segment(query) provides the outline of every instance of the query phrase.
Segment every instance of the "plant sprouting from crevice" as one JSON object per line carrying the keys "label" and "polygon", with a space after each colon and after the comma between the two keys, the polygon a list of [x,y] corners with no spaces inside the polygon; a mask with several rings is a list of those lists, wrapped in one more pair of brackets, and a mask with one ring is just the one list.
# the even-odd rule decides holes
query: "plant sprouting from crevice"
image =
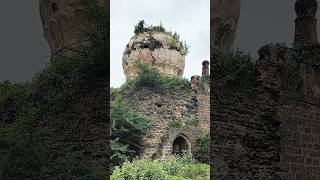
{"label": "plant sprouting from crevice", "polygon": [[139,23],[135,26],[134,31],[135,35],[138,35],[142,33],[149,32],[162,32],[168,34],[172,39],[170,42],[170,49],[175,49],[181,53],[181,55],[185,56],[186,55],[189,53],[189,48],[191,47],[187,45],[186,41],[182,41],[180,40],[180,36],[177,32],[167,31],[163,26],[161,22],[160,23],[159,25],[155,26],[151,25],[147,25],[144,20],[142,20],[138,22]]}

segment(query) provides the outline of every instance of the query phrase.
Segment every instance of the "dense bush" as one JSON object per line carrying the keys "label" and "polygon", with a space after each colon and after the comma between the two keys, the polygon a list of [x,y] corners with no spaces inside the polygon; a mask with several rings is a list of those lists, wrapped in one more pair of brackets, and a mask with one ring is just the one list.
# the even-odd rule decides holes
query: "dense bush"
{"label": "dense bush", "polygon": [[212,77],[215,79],[226,82],[232,82],[233,85],[240,87],[246,87],[251,84],[255,81],[255,77],[254,62],[251,56],[247,55],[240,51],[233,52],[233,51],[226,52],[224,51],[219,51],[217,50],[212,53],[212,61],[211,65],[213,69],[212,73],[213,71]]}
{"label": "dense bush", "polygon": [[200,162],[205,163],[209,163],[210,157],[210,149],[209,145],[210,139],[209,134],[200,134],[196,139],[195,153],[195,158]]}
{"label": "dense bush", "polygon": [[152,179],[173,180],[202,180],[209,179],[210,169],[209,165],[199,163],[192,159],[191,155],[186,155],[182,156],[172,156],[167,159],[163,161],[155,160],[134,160],[131,162],[127,161],[120,167],[116,167],[111,176],[111,180],[148,180]]}
{"label": "dense bush", "polygon": [[128,93],[136,88],[141,87],[141,86],[148,87],[160,92],[163,92],[169,89],[172,90],[176,89],[183,90],[190,88],[190,82],[186,79],[174,76],[167,76],[160,73],[158,69],[150,67],[147,65],[143,64],[139,64],[138,66],[139,70],[139,74],[138,75],[135,79],[129,80],[119,89],[123,93]]}
{"label": "dense bush", "polygon": [[29,85],[30,84],[24,83],[26,84],[12,84],[12,83],[8,81],[3,81],[5,82],[0,83],[0,103],[5,103],[8,99],[19,96],[20,95],[28,89]]}
{"label": "dense bush", "polygon": [[110,116],[111,124],[111,167],[122,164],[126,160],[130,160],[139,154],[142,148],[143,136],[147,133],[150,126],[151,120],[129,108],[122,100],[121,97],[117,97],[116,99],[111,102]]}

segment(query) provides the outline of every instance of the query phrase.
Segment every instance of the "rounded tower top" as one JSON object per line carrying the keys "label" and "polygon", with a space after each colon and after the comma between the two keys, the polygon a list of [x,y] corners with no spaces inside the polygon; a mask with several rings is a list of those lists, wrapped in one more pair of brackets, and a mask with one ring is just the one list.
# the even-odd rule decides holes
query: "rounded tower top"
{"label": "rounded tower top", "polygon": [[232,45],[235,38],[235,33],[237,28],[240,12],[241,0],[214,0],[211,4],[211,10],[212,14],[211,18],[211,23],[213,31],[213,36],[212,43],[214,46],[214,48],[226,50],[230,49]]}
{"label": "rounded tower top", "polygon": [[122,63],[125,75],[127,79],[132,78],[137,76],[139,72],[138,65],[141,64],[145,64],[149,66],[157,69],[163,74],[167,75],[182,76],[184,71],[185,63],[185,57],[187,52],[183,51],[186,45],[180,42],[176,37],[179,35],[172,35],[164,31],[152,30],[147,31],[139,33],[132,37],[126,47],[123,54]]}
{"label": "rounded tower top", "polygon": [[298,18],[309,17],[315,17],[318,7],[317,1],[315,0],[297,0],[295,4],[295,10]]}
{"label": "rounded tower top", "polygon": [[[71,48],[80,45],[81,36],[86,30],[84,25],[86,4],[88,3],[88,0],[39,0],[39,6],[40,14],[43,26],[44,35],[51,49],[52,55],[56,54],[62,50],[66,48]],[[103,7],[107,7],[107,0],[95,0]]]}
{"label": "rounded tower top", "polygon": [[295,21],[295,32],[294,41],[295,43],[308,42],[316,42],[318,41],[317,34],[317,19],[315,18],[316,12],[317,14],[318,5],[316,0],[297,0],[295,4],[295,9],[297,16],[296,20]]}

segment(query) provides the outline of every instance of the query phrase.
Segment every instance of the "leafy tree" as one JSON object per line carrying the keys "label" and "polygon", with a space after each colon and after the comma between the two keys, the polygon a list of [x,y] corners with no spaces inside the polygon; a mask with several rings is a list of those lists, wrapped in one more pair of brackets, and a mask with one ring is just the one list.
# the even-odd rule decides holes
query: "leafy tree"
{"label": "leafy tree", "polygon": [[84,43],[79,47],[66,50],[52,59],[52,63],[42,72],[37,74],[35,78],[29,83],[20,87],[8,88],[1,88],[1,96],[4,101],[10,97],[16,98],[17,112],[13,124],[0,127],[0,179],[105,179],[108,175],[108,170],[91,158],[87,158],[84,154],[75,153],[73,149],[67,145],[58,141],[57,136],[52,130],[42,126],[43,121],[67,114],[69,115],[68,119],[73,119],[76,113],[70,114],[67,112],[74,103],[77,102],[80,88],[86,86],[87,83],[93,80],[103,79],[107,81],[106,62],[107,35],[106,14],[97,1],[86,1],[86,6],[85,11],[87,19],[83,21],[89,31],[84,34],[81,39]]}
{"label": "leafy tree", "polygon": [[[118,94],[127,95],[132,92],[137,90],[141,87],[144,87],[149,88],[159,93],[164,93],[168,91],[166,90],[172,90],[176,89],[183,90],[188,90],[190,87],[190,81],[187,79],[175,76],[169,76],[162,74],[161,74],[159,70],[146,64],[138,64],[138,67],[139,71],[138,76],[133,79],[127,80],[125,84],[122,85],[120,89],[116,90],[112,90],[113,93],[111,95],[118,91]],[[113,96],[110,97],[113,98]]]}
{"label": "leafy tree", "polygon": [[196,139],[195,153],[195,158],[200,162],[205,163],[209,163],[210,159],[210,149],[209,145],[210,139],[209,134],[200,134]]}
{"label": "leafy tree", "polygon": [[132,159],[137,156],[140,152],[142,148],[143,137],[147,132],[150,126],[151,120],[129,108],[122,100],[121,97],[117,97],[114,101],[111,102],[110,116],[111,124],[111,167],[119,165],[128,159]]}
{"label": "leafy tree", "polygon": [[140,20],[142,21],[139,21],[137,25],[136,24],[134,32],[136,35],[141,33],[149,31],[147,30],[149,29],[145,27],[145,23],[144,20]]}
{"label": "leafy tree", "polygon": [[236,86],[240,88],[244,88],[249,86],[253,84],[255,81],[255,63],[250,55],[244,53],[240,51],[235,51],[225,52],[217,50],[215,50],[212,54],[212,61],[211,65],[213,69],[212,73],[213,71],[212,77],[217,80],[225,82],[232,82],[234,86]]}

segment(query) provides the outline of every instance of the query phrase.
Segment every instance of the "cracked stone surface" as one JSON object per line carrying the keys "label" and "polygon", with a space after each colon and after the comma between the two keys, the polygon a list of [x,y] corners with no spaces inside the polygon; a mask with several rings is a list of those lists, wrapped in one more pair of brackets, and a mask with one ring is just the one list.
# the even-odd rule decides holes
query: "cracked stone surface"
{"label": "cracked stone surface", "polygon": [[[82,1],[76,0],[39,0],[39,9],[42,22],[43,30],[44,34],[43,34],[49,45],[52,53],[52,55],[56,55],[65,49],[77,47],[82,44],[82,34],[88,30],[84,22],[88,17],[86,17],[85,12],[86,7],[84,6]],[[108,0],[97,0],[96,2],[101,5],[101,8],[105,8],[105,13],[108,8]],[[52,6],[55,4],[56,8],[56,12],[52,10]]]}
{"label": "cracked stone surface", "polygon": [[219,49],[226,50],[230,49],[233,44],[233,42],[235,38],[235,34],[237,27],[240,14],[240,12],[241,0],[214,0],[211,4],[212,13],[211,20],[212,31],[211,33],[213,38],[211,44],[213,44],[215,48]]}
{"label": "cracked stone surface", "polygon": [[165,33],[161,32],[146,32],[135,36],[131,39],[127,45],[123,54],[122,62],[125,75],[126,75],[127,79],[137,76],[138,72],[138,67],[136,66],[140,63],[145,64],[157,68],[162,73],[167,75],[182,76],[184,71],[185,63],[185,56],[181,54],[181,48],[179,43],[174,40],[171,36]]}

